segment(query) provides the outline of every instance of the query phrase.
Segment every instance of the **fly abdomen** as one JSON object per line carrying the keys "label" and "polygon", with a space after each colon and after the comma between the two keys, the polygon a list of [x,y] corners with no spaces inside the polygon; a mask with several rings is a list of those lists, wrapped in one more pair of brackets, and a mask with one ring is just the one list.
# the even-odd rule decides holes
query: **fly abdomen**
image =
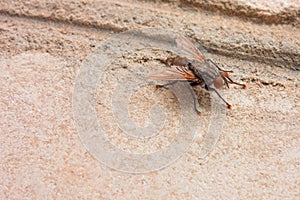
{"label": "fly abdomen", "polygon": [[180,66],[187,66],[189,62],[189,61],[186,57],[178,56],[172,56],[168,58],[167,59],[165,62],[166,65],[169,66],[173,65]]}

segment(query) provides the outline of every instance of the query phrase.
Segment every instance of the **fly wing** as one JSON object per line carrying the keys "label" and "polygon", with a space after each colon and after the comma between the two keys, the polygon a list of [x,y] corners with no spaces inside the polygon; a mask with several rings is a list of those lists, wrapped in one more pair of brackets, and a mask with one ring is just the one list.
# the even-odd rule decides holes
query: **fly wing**
{"label": "fly wing", "polygon": [[198,49],[189,39],[182,35],[181,35],[176,38],[176,42],[178,47],[185,55],[186,56],[190,59],[195,60],[199,60],[197,61],[204,62],[206,60],[204,55]]}
{"label": "fly wing", "polygon": [[194,73],[190,70],[183,66],[171,66],[171,67],[165,70],[156,72],[149,76],[149,78],[156,80],[185,80],[194,82],[198,80],[198,79]]}

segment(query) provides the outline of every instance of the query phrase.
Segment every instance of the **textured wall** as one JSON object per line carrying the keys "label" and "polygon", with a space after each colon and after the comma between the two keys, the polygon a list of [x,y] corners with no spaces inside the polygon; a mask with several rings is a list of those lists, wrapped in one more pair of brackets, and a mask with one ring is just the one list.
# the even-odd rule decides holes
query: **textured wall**
{"label": "textured wall", "polygon": [[[1,90],[0,101],[0,175],[2,179],[0,186],[0,199],[7,199],[245,199],[299,199],[300,127],[299,77],[300,54],[299,1],[275,1],[271,4],[261,1],[190,1],[186,0],[152,1],[127,0],[121,1],[61,1],[57,0],[43,1],[30,0],[28,1],[6,0],[0,2],[0,44],[1,60],[0,86]],[[222,130],[213,139],[217,140],[206,158],[199,157],[209,131],[208,127],[213,124],[213,115],[209,93],[200,88],[194,88],[204,115],[199,117],[194,113],[190,113],[195,127],[195,137],[187,151],[175,162],[162,169],[153,172],[141,174],[126,173],[111,169],[97,159],[83,143],[73,111],[74,86],[83,66],[91,60],[88,56],[93,55],[101,57],[100,42],[125,31],[151,27],[160,29],[171,29],[192,39],[196,44],[200,44],[208,51],[207,55],[225,68],[234,70],[233,79],[247,84],[248,88],[244,90],[236,86],[221,91],[234,106],[234,110],[227,110],[221,121],[223,125]],[[105,69],[104,74],[95,91],[95,110],[97,119],[108,141],[116,147],[126,152],[140,154],[161,151],[173,142],[180,127],[181,113],[179,103],[171,92],[166,89],[155,90],[152,85],[147,85],[131,95],[129,107],[129,115],[135,123],[145,126],[150,120],[149,111],[156,101],[165,108],[167,121],[164,129],[150,139],[136,138],[125,135],[116,123],[111,106],[115,88],[124,78],[133,82],[150,72],[165,67],[156,58],[165,58],[172,53],[166,51],[148,49],[144,50],[125,52]],[[120,49],[130,42],[123,38],[120,42]],[[108,159],[118,159],[118,156],[108,155]],[[113,55],[117,48],[110,50]]]}

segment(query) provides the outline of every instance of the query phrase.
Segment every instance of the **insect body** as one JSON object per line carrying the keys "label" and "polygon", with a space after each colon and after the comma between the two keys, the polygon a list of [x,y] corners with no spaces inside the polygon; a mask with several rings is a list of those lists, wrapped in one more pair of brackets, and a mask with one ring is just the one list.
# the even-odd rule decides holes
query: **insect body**
{"label": "insect body", "polygon": [[[193,44],[190,40],[183,36],[179,36],[176,41],[178,48],[182,51],[185,56],[173,56],[161,61],[170,67],[166,70],[155,73],[149,78],[160,80],[173,80],[173,82],[180,81],[189,81],[192,86],[196,86],[199,85],[210,91],[214,91],[226,104],[229,109],[232,109],[232,105],[231,105],[220,95],[216,89],[222,88],[224,84],[229,88],[229,84],[235,84],[241,86],[246,89],[246,85],[235,82],[229,77],[228,73],[233,71],[222,70],[217,64],[215,64],[212,60],[208,59]],[[164,86],[158,86],[163,87]]]}

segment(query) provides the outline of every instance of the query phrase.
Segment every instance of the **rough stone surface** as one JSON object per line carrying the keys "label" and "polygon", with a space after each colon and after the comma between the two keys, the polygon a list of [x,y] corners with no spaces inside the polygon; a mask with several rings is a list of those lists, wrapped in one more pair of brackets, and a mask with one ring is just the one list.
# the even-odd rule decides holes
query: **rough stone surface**
{"label": "rough stone surface", "polygon": [[[0,100],[0,142],[1,170],[0,199],[97,199],[299,199],[300,167],[300,102],[299,81],[300,53],[299,0],[275,1],[271,4],[264,1],[203,1],[175,0],[141,1],[135,0],[113,1],[61,1],[57,0],[45,1],[0,1],[0,45],[1,49],[0,82],[1,93]],[[86,149],[80,139],[75,125],[72,107],[73,88],[82,63],[86,57],[95,51],[99,42],[123,31],[151,27],[172,29],[187,36],[207,49],[208,55],[221,65],[234,70],[233,79],[247,83],[248,89],[243,90],[235,86],[225,90],[227,100],[235,106],[234,110],[227,111],[225,125],[214,150],[204,159],[198,158],[210,119],[209,94],[199,88],[195,90],[204,113],[200,118],[196,137],[186,154],[173,164],[159,171],[143,174],[129,174],[110,169],[96,160]],[[164,67],[155,58],[164,54],[152,51],[141,54],[131,54],[119,59],[107,69],[104,83],[100,85],[95,95],[97,100],[95,106],[99,123],[105,128],[108,139],[116,146],[122,149],[139,153],[157,151],[170,143],[174,138],[180,117],[176,101],[168,90],[155,90],[149,86],[133,95],[130,114],[135,122],[142,125],[147,122],[154,95],[169,112],[168,130],[151,140],[137,140],[123,135],[111,121],[110,100],[114,85],[120,79],[140,66],[150,69]]]}

